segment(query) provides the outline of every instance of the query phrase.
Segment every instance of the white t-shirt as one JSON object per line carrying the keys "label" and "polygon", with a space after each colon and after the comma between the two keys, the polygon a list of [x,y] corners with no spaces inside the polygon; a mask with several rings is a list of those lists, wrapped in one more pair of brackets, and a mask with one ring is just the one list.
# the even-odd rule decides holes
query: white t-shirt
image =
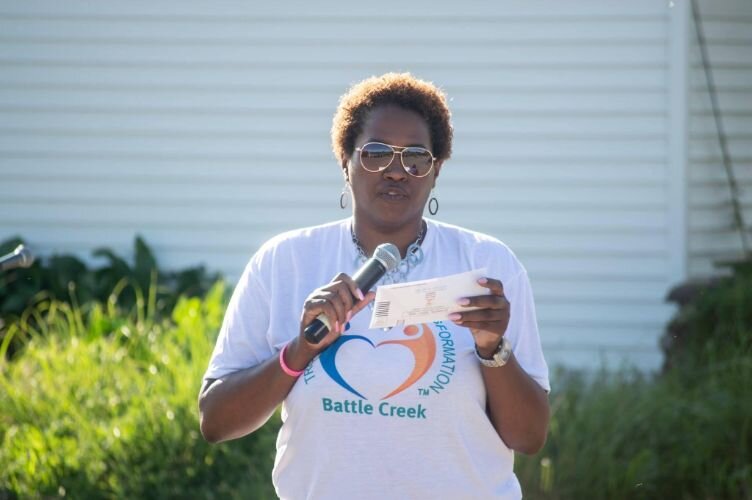
{"label": "white t-shirt", "polygon": [[[389,331],[368,329],[371,310],[367,308],[353,318],[342,337],[309,364],[284,401],[273,476],[276,492],[282,499],[380,498],[521,498],[520,486],[513,472],[514,455],[496,433],[486,413],[486,394],[470,331],[449,321],[393,328]],[[351,239],[351,218],[327,224],[284,233],[268,241],[250,260],[232,296],[205,378],[214,379],[260,363],[272,356],[298,334],[302,305],[309,294],[342,271],[351,275],[357,270],[357,250]],[[489,277],[500,279],[511,306],[511,318],[505,335],[510,341],[519,365],[548,392],[548,369],[541,350],[532,293],[526,271],[508,247],[492,237],[427,219],[427,230],[422,247],[425,260],[410,271],[408,281],[421,280],[487,267]]]}

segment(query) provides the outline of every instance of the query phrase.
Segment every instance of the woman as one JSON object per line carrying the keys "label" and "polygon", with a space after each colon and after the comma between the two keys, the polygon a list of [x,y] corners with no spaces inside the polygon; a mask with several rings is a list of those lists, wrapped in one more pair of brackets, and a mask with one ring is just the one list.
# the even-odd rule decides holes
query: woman
{"label": "woman", "polygon": [[[261,427],[281,402],[283,424],[278,437],[273,482],[280,498],[520,498],[520,487],[513,471],[513,450],[535,454],[545,442],[548,419],[548,372],[541,350],[530,286],[525,270],[505,244],[485,235],[423,218],[423,211],[451,149],[452,131],[445,95],[431,84],[405,74],[388,74],[355,84],[342,98],[332,126],[333,148],[345,181],[341,205],[352,195],[352,218],[286,233],[269,240],[251,259],[231,299],[200,396],[201,430],[207,440],[217,442],[241,437]],[[369,331],[370,304],[375,294],[359,290],[350,276],[380,243],[395,243],[404,260],[399,268],[385,277],[385,281],[416,281],[487,267],[488,277],[479,281],[491,294],[459,299],[461,304],[479,309],[453,314],[448,321]],[[332,329],[318,345],[307,342],[302,330],[320,314],[325,314]],[[434,214],[439,204],[432,198],[429,207]]]}

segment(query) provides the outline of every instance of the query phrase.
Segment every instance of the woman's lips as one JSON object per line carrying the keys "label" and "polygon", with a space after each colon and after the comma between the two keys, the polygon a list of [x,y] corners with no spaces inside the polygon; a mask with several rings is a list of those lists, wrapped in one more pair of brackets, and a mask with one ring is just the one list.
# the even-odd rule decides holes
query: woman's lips
{"label": "woman's lips", "polygon": [[399,201],[408,199],[407,193],[400,189],[389,188],[379,192],[379,197],[386,200],[391,201]]}

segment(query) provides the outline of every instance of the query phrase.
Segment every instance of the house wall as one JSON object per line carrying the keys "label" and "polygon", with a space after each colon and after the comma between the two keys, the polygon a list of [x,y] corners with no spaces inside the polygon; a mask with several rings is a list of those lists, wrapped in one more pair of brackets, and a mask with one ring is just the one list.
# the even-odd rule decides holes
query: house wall
{"label": "house wall", "polygon": [[165,267],[176,268],[203,263],[235,280],[252,253],[264,240],[283,230],[343,217],[337,202],[343,181],[331,154],[328,133],[338,97],[352,81],[391,70],[410,71],[443,87],[450,97],[456,133],[454,157],[445,165],[436,193],[442,205],[438,218],[495,235],[513,247],[528,269],[535,291],[543,345],[550,363],[589,368],[623,362],[652,369],[661,363],[657,340],[672,311],[663,298],[678,276],[673,271],[686,255],[670,236],[677,212],[671,208],[669,161],[671,7],[663,1],[488,2],[469,5],[455,2],[388,2],[353,6],[346,13],[334,2],[241,3],[31,1],[0,2],[0,238],[21,235],[41,254],[73,252],[83,257],[102,245],[128,256],[135,234],[143,235]]}
{"label": "house wall", "polygon": [[[734,222],[729,179],[724,166],[717,126],[713,115],[710,94],[700,52],[694,24],[690,29],[691,65],[689,76],[690,90],[688,188],[688,263],[690,276],[697,278],[722,273],[728,268],[718,267],[715,263],[738,258],[743,248],[741,235]],[[703,0],[698,4],[706,43],[711,76],[714,82],[721,115],[721,126],[727,141],[733,176],[739,187],[739,198],[747,229],[747,241],[752,245],[752,148],[752,2],[740,0],[711,1]]]}

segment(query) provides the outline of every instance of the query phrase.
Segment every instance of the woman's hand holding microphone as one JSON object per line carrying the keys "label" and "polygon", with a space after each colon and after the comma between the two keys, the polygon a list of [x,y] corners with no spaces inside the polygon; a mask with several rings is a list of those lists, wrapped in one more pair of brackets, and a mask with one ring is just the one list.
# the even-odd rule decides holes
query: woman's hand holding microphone
{"label": "woman's hand holding microphone", "polygon": [[[352,317],[368,305],[375,297],[375,292],[371,291],[364,294],[353,279],[345,273],[339,273],[330,283],[313,291],[304,302],[301,317],[299,335],[289,344],[285,358],[287,365],[293,370],[303,370],[308,363],[317,355],[338,339],[345,330],[346,325]],[[319,343],[313,343],[306,339],[304,330],[318,318],[329,326],[329,331]]]}

